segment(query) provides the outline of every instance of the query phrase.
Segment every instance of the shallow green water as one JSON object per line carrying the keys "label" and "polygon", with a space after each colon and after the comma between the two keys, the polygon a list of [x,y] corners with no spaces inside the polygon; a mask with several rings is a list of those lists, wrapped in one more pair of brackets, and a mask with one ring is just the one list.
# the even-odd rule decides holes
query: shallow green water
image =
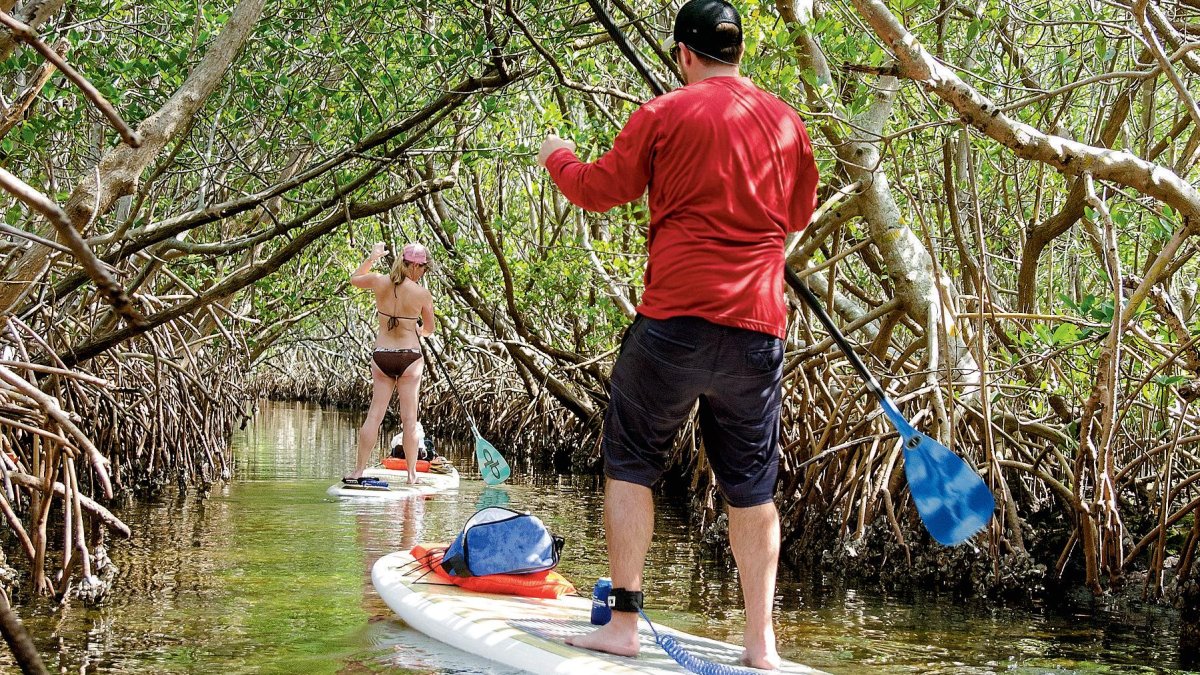
{"label": "shallow green water", "polygon": [[[100,608],[25,606],[19,610],[52,668],[75,672],[365,673],[511,673],[424,637],[395,618],[371,588],[369,567],[382,555],[419,542],[446,541],[479,505],[502,503],[538,514],[568,540],[560,570],[586,592],[605,568],[598,482],[593,478],[515,477],[504,488],[487,490],[466,471],[459,493],[377,505],[330,501],[324,491],[348,466],[359,415],[302,405],[266,404],[249,428],[234,438],[238,480],[202,500],[193,496],[133,505],[117,511],[136,533],[134,541],[115,543],[111,556],[122,571],[115,592]],[[847,589],[814,584],[807,575],[784,571],[777,602],[780,649],[785,657],[836,673],[1163,672],[1178,668],[1177,625],[1173,613],[1155,609],[1119,609],[1065,604],[1040,612],[946,599],[894,598],[870,589]],[[657,532],[647,576],[651,615],[689,631],[724,640],[740,641],[740,599],[734,566],[694,541],[683,512],[660,503]],[[469,470],[469,448],[439,448]],[[2,651],[0,669],[11,668],[11,655]]]}

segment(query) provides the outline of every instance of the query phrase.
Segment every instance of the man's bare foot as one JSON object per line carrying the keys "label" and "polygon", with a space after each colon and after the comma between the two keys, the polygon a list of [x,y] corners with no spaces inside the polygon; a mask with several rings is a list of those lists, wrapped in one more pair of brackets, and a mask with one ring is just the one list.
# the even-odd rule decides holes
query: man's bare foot
{"label": "man's bare foot", "polygon": [[636,614],[634,620],[631,627],[619,626],[614,615],[614,620],[592,632],[585,635],[567,638],[566,643],[571,646],[623,656],[633,657],[638,655],[639,645],[636,620]]}
{"label": "man's bare foot", "polygon": [[747,624],[743,637],[744,650],[740,660],[743,665],[764,670],[777,670],[781,662],[776,646],[776,640],[772,625],[760,630]]}
{"label": "man's bare foot", "polygon": [[773,649],[761,656],[756,655],[752,656],[749,650],[744,650],[740,660],[741,664],[748,667],[766,670],[778,670],[781,660],[777,653]]}

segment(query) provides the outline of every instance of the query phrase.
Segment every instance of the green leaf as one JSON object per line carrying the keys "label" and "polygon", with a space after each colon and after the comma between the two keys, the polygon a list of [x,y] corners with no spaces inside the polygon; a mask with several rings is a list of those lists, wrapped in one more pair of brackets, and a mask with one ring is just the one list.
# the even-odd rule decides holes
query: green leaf
{"label": "green leaf", "polygon": [[1052,344],[1059,345],[1076,341],[1079,336],[1079,330],[1076,325],[1069,323],[1061,323],[1055,330],[1052,336]]}
{"label": "green leaf", "polygon": [[977,19],[969,22],[966,34],[966,39],[968,43],[974,42],[979,35],[983,27],[982,21]]}
{"label": "green leaf", "polygon": [[1146,231],[1155,241],[1164,241],[1170,239],[1174,232],[1174,221],[1165,218],[1153,217],[1149,218],[1146,227]]}
{"label": "green leaf", "polygon": [[1185,376],[1179,375],[1163,376],[1165,375],[1159,375],[1152,378],[1152,382],[1160,386],[1167,387],[1173,386],[1186,383],[1190,379]]}

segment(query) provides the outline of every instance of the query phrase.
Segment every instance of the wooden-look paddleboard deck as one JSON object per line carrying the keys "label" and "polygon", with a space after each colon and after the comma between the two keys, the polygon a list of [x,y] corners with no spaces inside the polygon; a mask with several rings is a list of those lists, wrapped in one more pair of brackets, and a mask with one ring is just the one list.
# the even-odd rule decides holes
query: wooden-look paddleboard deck
{"label": "wooden-look paddleboard deck", "polygon": [[459,483],[459,473],[452,467],[448,473],[417,473],[418,479],[416,484],[407,484],[407,473],[388,470],[380,468],[370,468],[363,474],[384,480],[389,483],[388,487],[374,487],[341,483],[334,484],[326,491],[329,496],[341,498],[385,499],[401,499],[436,494],[458,489]]}
{"label": "wooden-look paddleboard deck", "polygon": [[[453,585],[425,572],[408,552],[395,552],[378,560],[372,570],[372,582],[383,600],[409,625],[427,635],[462,650],[514,668],[541,675],[579,675],[610,674],[615,675],[687,673],[658,646],[644,620],[639,627],[641,644],[638,658],[614,656],[571,647],[563,641],[567,637],[585,634],[596,628],[589,623],[591,600],[574,595],[552,600],[477,593]],[[736,665],[743,648],[679,631],[655,623],[656,629],[672,636],[694,656],[721,664]],[[778,672],[790,675],[808,675],[822,672],[797,663],[785,662]]]}

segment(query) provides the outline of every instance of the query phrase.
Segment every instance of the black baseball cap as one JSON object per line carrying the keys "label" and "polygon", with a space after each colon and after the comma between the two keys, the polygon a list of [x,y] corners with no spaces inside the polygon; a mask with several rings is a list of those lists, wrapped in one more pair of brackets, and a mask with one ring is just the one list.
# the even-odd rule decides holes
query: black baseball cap
{"label": "black baseball cap", "polygon": [[[692,51],[712,59],[726,63],[731,63],[722,57],[723,50],[740,47],[743,41],[741,20],[738,12],[732,4],[723,0],[690,0],[679,9],[675,19],[671,45],[683,43]],[[736,31],[725,30],[717,31],[720,24],[731,24],[736,27]]]}

